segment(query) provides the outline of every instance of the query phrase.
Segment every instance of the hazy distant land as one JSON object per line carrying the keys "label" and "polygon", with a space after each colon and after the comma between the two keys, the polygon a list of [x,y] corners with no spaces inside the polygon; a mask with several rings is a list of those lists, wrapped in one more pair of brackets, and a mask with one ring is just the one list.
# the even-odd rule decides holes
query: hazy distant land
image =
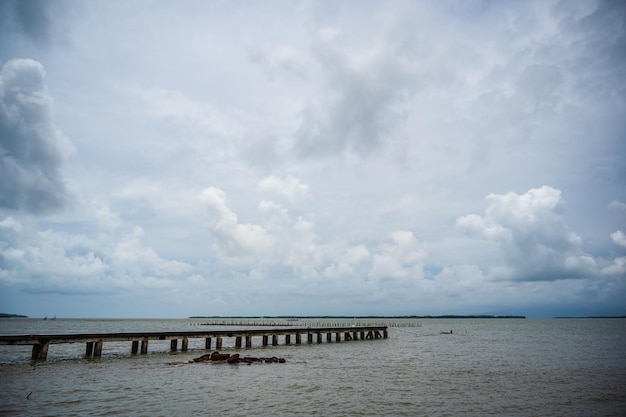
{"label": "hazy distant land", "polygon": [[224,318],[247,319],[259,319],[263,318],[272,319],[431,319],[462,319],[466,318],[470,319],[495,318],[518,319],[525,319],[527,316],[519,315],[408,315],[392,316],[369,315],[367,316],[192,316],[188,318]]}

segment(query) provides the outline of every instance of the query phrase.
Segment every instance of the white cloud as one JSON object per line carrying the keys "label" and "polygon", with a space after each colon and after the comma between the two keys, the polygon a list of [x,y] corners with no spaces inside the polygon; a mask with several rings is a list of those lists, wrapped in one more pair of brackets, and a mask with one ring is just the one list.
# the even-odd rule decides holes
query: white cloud
{"label": "white cloud", "polygon": [[563,203],[561,196],[561,191],[548,186],[532,189],[521,195],[511,192],[504,194],[490,194],[487,198],[489,204],[483,217],[473,214],[458,218],[456,223],[458,227],[473,236],[497,241],[502,251],[505,263],[509,270],[506,274],[495,274],[495,279],[499,277],[523,281],[554,280],[573,278],[585,278],[597,273],[595,259],[582,251],[582,239],[570,230],[561,214]]}
{"label": "white cloud", "polygon": [[270,176],[263,179],[259,182],[259,188],[263,190],[267,190],[286,197],[290,202],[299,201],[307,197],[309,192],[309,186],[300,182],[298,179],[290,175],[284,180],[274,176]]}
{"label": "white cloud", "polygon": [[604,275],[623,277],[626,277],[626,257],[619,257],[615,258],[612,264],[603,268],[601,272]]}
{"label": "white cloud", "polygon": [[135,227],[132,232],[122,237],[120,241],[111,243],[102,236],[94,238],[83,235],[75,235],[52,230],[41,231],[32,236],[25,235],[4,249],[0,249],[0,254],[4,261],[0,265],[2,272],[0,279],[20,286],[31,292],[70,294],[114,293],[122,289],[135,290],[139,288],[153,288],[174,287],[172,278],[180,277],[191,271],[191,266],[183,262],[163,259],[152,249],[141,244],[143,230],[139,227]]}
{"label": "white cloud", "polygon": [[626,248],[626,235],[623,231],[619,230],[610,235],[613,242],[617,245]]}
{"label": "white cloud", "polygon": [[411,231],[395,231],[391,236],[393,243],[386,243],[379,245],[378,251],[372,256],[373,264],[369,276],[374,279],[388,279],[423,278],[423,272],[421,263],[426,257],[426,253],[418,247],[418,243]]}
{"label": "white cloud", "polygon": [[17,220],[10,216],[0,221],[0,228],[9,229],[19,233],[22,229],[22,224]]}
{"label": "white cloud", "polygon": [[226,194],[221,190],[214,187],[209,187],[202,192],[201,199],[213,213],[209,229],[217,239],[217,248],[226,261],[233,262],[250,262],[270,253],[274,245],[274,239],[262,226],[255,224],[242,224],[238,222],[237,214],[230,210],[226,203]]}

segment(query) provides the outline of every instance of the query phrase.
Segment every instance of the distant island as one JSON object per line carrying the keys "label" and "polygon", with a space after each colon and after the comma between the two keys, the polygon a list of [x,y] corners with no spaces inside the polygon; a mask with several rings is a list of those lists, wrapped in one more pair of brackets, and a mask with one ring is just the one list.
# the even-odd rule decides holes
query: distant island
{"label": "distant island", "polygon": [[28,316],[15,314],[1,313],[0,314],[0,318],[28,318]]}
{"label": "distant island", "polygon": [[261,319],[265,318],[270,319],[285,319],[289,320],[300,319],[502,319],[525,319],[527,316],[519,315],[403,315],[397,316],[393,315],[389,316],[371,315],[366,316],[190,316],[189,318],[193,319],[202,318],[223,318],[246,319]]}

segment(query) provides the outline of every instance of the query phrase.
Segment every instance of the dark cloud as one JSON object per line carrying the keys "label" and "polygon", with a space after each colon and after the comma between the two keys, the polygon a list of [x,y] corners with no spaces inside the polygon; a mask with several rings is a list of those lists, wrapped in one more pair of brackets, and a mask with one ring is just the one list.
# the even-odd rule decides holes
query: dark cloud
{"label": "dark cloud", "polygon": [[301,123],[296,133],[296,153],[301,156],[331,155],[349,151],[362,155],[370,154],[379,148],[384,137],[403,116],[401,105],[412,89],[410,78],[400,56],[381,48],[351,54],[342,47],[337,45],[335,40],[319,39],[314,41],[313,53],[321,66],[326,79],[326,89],[318,101],[310,103],[301,113]]}
{"label": "dark cloud", "polygon": [[51,99],[47,93],[44,81],[45,73],[43,66],[38,62],[27,59],[16,59],[5,63],[0,72],[0,207],[34,213],[46,212],[64,207],[68,200],[68,194],[60,173],[60,168],[65,158],[73,149],[71,144],[54,126],[51,119]]}
{"label": "dark cloud", "polygon": [[54,2],[43,0],[2,0],[0,3],[0,20],[6,31],[16,31],[24,35],[33,41],[38,43],[46,41],[50,37],[51,22],[49,8]]}

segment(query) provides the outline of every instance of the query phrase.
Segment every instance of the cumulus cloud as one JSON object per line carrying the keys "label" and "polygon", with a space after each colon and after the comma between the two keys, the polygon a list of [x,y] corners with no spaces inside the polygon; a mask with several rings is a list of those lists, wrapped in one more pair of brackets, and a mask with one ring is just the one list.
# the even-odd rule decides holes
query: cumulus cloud
{"label": "cumulus cloud", "polygon": [[626,277],[626,257],[619,257],[614,259],[613,263],[603,268],[600,272],[604,275]]}
{"label": "cumulus cloud", "polygon": [[17,220],[9,216],[1,221],[0,222],[0,228],[13,230],[15,232],[20,232],[22,229],[22,224]]}
{"label": "cumulus cloud", "polygon": [[380,245],[377,251],[372,258],[372,268],[368,277],[375,279],[390,279],[423,278],[423,272],[421,262],[426,258],[426,254],[419,246],[417,240],[411,231],[397,231],[392,234],[392,243],[384,243]]}
{"label": "cumulus cloud", "polygon": [[16,59],[5,63],[0,72],[0,207],[34,213],[40,213],[62,208],[67,204],[69,197],[68,191],[61,174],[61,167],[64,161],[74,150],[73,145],[53,124],[51,115],[52,107],[52,100],[47,91],[44,80],[45,74],[43,66],[34,60],[26,59]]}
{"label": "cumulus cloud", "polygon": [[623,231],[619,230],[610,235],[612,239],[612,241],[617,245],[626,248],[626,235]]}
{"label": "cumulus cloud", "polygon": [[94,237],[57,231],[49,229],[31,235],[24,231],[0,248],[0,281],[19,286],[30,292],[70,294],[116,293],[124,289],[143,289],[173,287],[174,279],[184,277],[193,269],[188,263],[165,259],[141,242],[143,231],[138,225],[132,231],[116,241],[101,235]]}
{"label": "cumulus cloud", "polygon": [[121,239],[112,249],[110,265],[114,278],[127,286],[135,286],[152,288],[157,287],[172,287],[174,284],[171,278],[178,277],[190,272],[192,268],[189,264],[180,261],[164,259],[150,247],[145,247],[140,240],[145,233],[141,227],[135,226],[132,231]]}
{"label": "cumulus cloud", "polygon": [[511,192],[504,194],[491,194],[486,198],[489,203],[484,216],[474,214],[458,217],[456,225],[471,236],[496,241],[499,245],[509,271],[495,273],[494,278],[506,278],[523,281],[549,281],[563,279],[588,277],[596,273],[596,264],[594,258],[582,251],[582,239],[569,229],[562,215],[563,202],[560,190],[547,186],[536,189],[532,189],[522,195]]}
{"label": "cumulus cloud", "polygon": [[264,227],[254,224],[243,224],[238,222],[238,216],[227,205],[225,192],[218,188],[209,187],[202,192],[200,198],[211,213],[212,222],[208,227],[217,240],[217,248],[225,260],[235,262],[247,262],[258,257],[269,253],[273,246],[273,239]]}
{"label": "cumulus cloud", "polygon": [[302,200],[308,196],[309,186],[300,182],[298,179],[290,175],[284,180],[274,176],[270,176],[263,179],[259,182],[259,186],[262,190],[266,190],[274,192],[287,198],[291,202]]}

